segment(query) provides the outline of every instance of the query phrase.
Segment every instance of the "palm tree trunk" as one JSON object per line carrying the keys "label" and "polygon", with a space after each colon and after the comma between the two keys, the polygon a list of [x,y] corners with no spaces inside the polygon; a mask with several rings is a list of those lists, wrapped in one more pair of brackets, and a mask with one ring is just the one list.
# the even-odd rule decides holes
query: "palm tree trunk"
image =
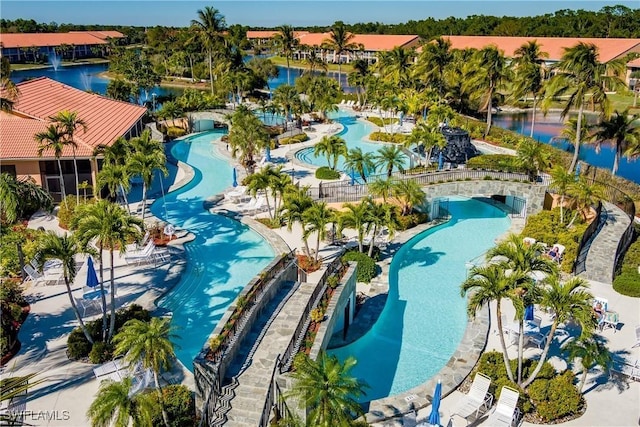
{"label": "palm tree trunk", "polygon": [[580,381],[577,387],[579,392],[582,393],[583,388],[586,381],[586,378],[588,373],[588,369],[585,365],[582,366],[583,370]]}
{"label": "palm tree trunk", "polygon": [[106,304],[106,298],[104,286],[104,273],[103,258],[102,254],[103,252],[103,248],[102,241],[100,241],[98,251],[99,249],[100,267],[100,285],[102,308],[103,317],[102,320],[102,334],[103,342],[107,342],[107,320],[106,315],[107,311]]}
{"label": "palm tree trunk", "polygon": [[109,327],[108,340],[110,341],[114,333],[115,327],[115,284],[114,277],[115,273],[114,260],[114,249],[112,246],[110,249],[110,263],[111,261],[110,268],[111,273],[110,282],[110,289],[111,297],[110,295],[111,311],[110,323]]}
{"label": "palm tree trunk", "polygon": [[581,102],[579,110],[577,119],[576,138],[574,142],[574,154],[569,168],[569,172],[573,172],[578,160],[579,154],[580,143],[581,135],[581,131],[583,115],[583,103]]}
{"label": "palm tree trunk", "polygon": [[128,213],[131,214],[130,208],[125,190],[122,184],[120,184],[120,189],[122,193]]}
{"label": "palm tree trunk", "polygon": [[522,380],[522,368],[523,358],[524,336],[524,330],[522,317],[519,322],[519,329],[518,352],[518,356],[517,362],[518,360],[517,373],[517,384],[520,385]]}
{"label": "palm tree trunk", "polygon": [[[268,194],[265,188],[265,200],[267,207],[267,208],[269,212],[269,216],[272,220],[273,218],[273,216],[272,216],[270,204]],[[275,202],[274,200],[274,204],[275,206]]]}
{"label": "palm tree trunk", "polygon": [[213,74],[212,59],[212,54],[211,50],[208,51],[209,61],[209,65],[210,83],[211,93],[213,96],[214,92]]}
{"label": "palm tree trunk", "polygon": [[64,177],[62,171],[61,162],[59,158],[57,158],[57,160],[59,171],[61,189],[62,193],[62,197],[64,201],[66,209],[67,208],[68,210],[68,203],[66,199],[66,193],[64,181]]}
{"label": "palm tree trunk", "polygon": [[489,133],[491,128],[492,118],[492,98],[493,88],[490,88],[488,95],[487,108],[487,117],[486,121],[487,125],[485,133],[485,138]]}
{"label": "palm tree trunk", "polygon": [[89,333],[76,305],[75,300],[72,295],[72,292],[70,286],[68,277],[65,275],[64,279],[70,301],[74,312],[82,330],[89,343],[93,344],[94,341]]}
{"label": "palm tree trunk", "polygon": [[76,157],[75,147],[72,146],[73,154],[74,172],[75,176],[76,196],[79,196],[79,185],[78,170],[77,166]]}
{"label": "palm tree trunk", "polygon": [[371,257],[373,256],[373,249],[375,245],[375,237],[377,233],[377,225],[374,225],[372,236],[370,243],[368,252],[368,256]]}
{"label": "palm tree trunk", "polygon": [[362,229],[358,230],[358,242],[359,252],[361,253],[365,252],[363,250],[363,238],[364,238]]}
{"label": "palm tree trunk", "polygon": [[143,182],[143,191],[142,210],[142,221],[144,222],[145,215],[146,209],[146,193],[147,191],[146,186],[146,182]]}
{"label": "palm tree trunk", "polygon": [[564,222],[563,212],[564,198],[565,197],[563,193],[561,196],[560,205],[560,224],[562,225]]}
{"label": "palm tree trunk", "polygon": [[532,119],[531,124],[530,137],[533,138],[534,132],[535,121],[536,115],[537,101],[537,97],[534,93],[533,100],[533,104]]}
{"label": "palm tree trunk", "polygon": [[193,65],[193,59],[191,55],[189,55],[190,68],[191,72],[191,76],[192,82],[195,78],[194,76]]}
{"label": "palm tree trunk", "polygon": [[503,357],[507,374],[510,381],[514,382],[514,377],[512,372],[504,339],[503,327],[502,323],[501,314],[501,303],[499,299],[497,301],[496,313],[499,332],[499,336],[502,349]]}
{"label": "palm tree trunk", "polygon": [[556,330],[558,322],[556,318],[552,325],[549,333],[547,337],[545,347],[534,370],[528,379],[522,384],[522,388],[526,389],[535,379],[538,374],[542,368],[545,361],[552,341]]}
{"label": "palm tree trunk", "polygon": [[169,419],[168,414],[165,407],[164,402],[162,391],[159,380],[157,371],[153,370],[154,380],[158,394],[159,401],[161,408],[162,416],[165,427],[169,427]]}
{"label": "palm tree trunk", "polygon": [[315,252],[315,262],[318,262],[319,256],[319,248],[321,232],[319,229],[317,233],[317,238]]}
{"label": "palm tree trunk", "polygon": [[290,67],[289,56],[288,54],[284,56],[286,56],[287,70],[287,84],[290,85]]}
{"label": "palm tree trunk", "polygon": [[612,176],[614,176],[615,175],[617,171],[619,166],[619,162],[622,152],[622,146],[623,142],[621,141],[616,141],[615,151],[613,167],[612,168]]}

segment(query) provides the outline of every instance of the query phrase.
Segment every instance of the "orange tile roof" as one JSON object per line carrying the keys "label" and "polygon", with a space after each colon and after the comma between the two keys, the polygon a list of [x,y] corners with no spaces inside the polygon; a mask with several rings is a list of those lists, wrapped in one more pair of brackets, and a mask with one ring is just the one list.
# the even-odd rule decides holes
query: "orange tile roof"
{"label": "orange tile roof", "polygon": [[[364,50],[371,51],[384,51],[393,49],[395,47],[402,47],[418,41],[419,36],[415,35],[387,35],[365,34],[354,34],[354,38],[350,41],[352,43],[364,46]],[[300,43],[305,45],[314,46],[318,46],[322,45],[324,41],[330,39],[330,32],[324,33],[309,33],[300,37]]]}
{"label": "orange tile roof", "polygon": [[640,68],[640,58],[637,58],[633,60],[628,62],[627,65],[627,67]]}
{"label": "orange tile roof", "polygon": [[541,45],[541,51],[549,53],[549,61],[559,61],[564,52],[564,48],[575,46],[578,42],[591,43],[598,47],[600,62],[607,62],[620,57],[625,54],[632,51],[636,51],[640,52],[640,39],[602,38],[572,38],[550,37],[504,37],[482,36],[443,36],[443,38],[451,40],[452,49],[461,49],[470,48],[481,49],[490,45],[495,45],[498,49],[502,50],[507,57],[513,57],[515,50],[528,41],[535,40]]}
{"label": "orange tile roof", "polygon": [[[246,34],[247,39],[251,40],[252,39],[260,39],[271,38],[280,32],[276,30],[249,30]],[[294,35],[299,38],[301,36],[308,33],[307,31],[294,31]]]}
{"label": "orange tile roof", "polygon": [[108,38],[124,38],[125,36],[121,33],[119,31],[111,30],[106,30],[102,31],[87,31],[83,32],[79,31],[70,31],[70,33],[87,33],[99,38],[103,40],[105,40]]}
{"label": "orange tile roof", "polygon": [[[107,36],[97,35],[101,32],[70,32],[68,33],[0,33],[0,42],[4,48],[14,48],[38,46],[38,47],[53,46],[58,46],[63,44],[74,45],[99,45],[108,43],[104,40]],[[118,33],[122,38],[122,33],[114,32],[112,33]],[[117,37],[114,35],[108,37]]]}
{"label": "orange tile roof", "polygon": [[[13,106],[14,112],[25,117],[12,117],[0,116],[0,158],[38,158],[37,153],[38,144],[34,139],[35,133],[45,130],[50,117],[64,110],[76,111],[79,117],[87,123],[87,132],[79,129],[74,136],[79,148],[75,151],[77,156],[86,157],[91,155],[95,147],[101,144],[111,145],[118,137],[125,135],[147,111],[145,107],[114,100],[79,90],[44,77],[17,84],[20,94]],[[42,154],[44,158],[54,158],[51,152]],[[64,153],[64,157],[71,157],[71,151]]]}

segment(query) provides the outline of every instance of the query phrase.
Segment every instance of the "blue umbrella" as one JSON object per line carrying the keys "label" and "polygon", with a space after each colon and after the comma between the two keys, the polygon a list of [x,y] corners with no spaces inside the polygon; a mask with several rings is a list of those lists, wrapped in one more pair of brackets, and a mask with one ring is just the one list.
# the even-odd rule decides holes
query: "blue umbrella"
{"label": "blue umbrella", "polygon": [[534,320],[534,306],[535,305],[531,304],[525,307],[524,320],[526,321],[530,321]]}
{"label": "blue umbrella", "polygon": [[575,176],[577,181],[580,175],[581,169],[581,165],[578,161],[575,171]]}
{"label": "blue umbrella", "polygon": [[438,159],[438,170],[442,170],[443,169],[444,161],[443,155],[442,151],[440,151]]}
{"label": "blue umbrella", "polygon": [[431,404],[432,404],[432,410],[428,422],[431,425],[436,426],[440,426],[440,418],[439,409],[441,398],[442,388],[440,379],[436,386]]}
{"label": "blue umbrella", "polygon": [[270,148],[271,147],[267,146],[266,149],[265,157],[267,162],[269,162],[271,161],[271,157]]}
{"label": "blue umbrella", "polygon": [[98,278],[96,272],[92,258],[93,257],[89,257],[87,262],[88,268],[86,284],[89,287],[94,288],[98,286],[99,284]]}
{"label": "blue umbrella", "polygon": [[237,177],[237,172],[235,168],[233,168],[232,177],[233,175],[233,180],[232,185],[233,187],[237,187],[238,186]]}
{"label": "blue umbrella", "polygon": [[350,184],[352,187],[355,183],[355,177],[353,169],[350,169]]}

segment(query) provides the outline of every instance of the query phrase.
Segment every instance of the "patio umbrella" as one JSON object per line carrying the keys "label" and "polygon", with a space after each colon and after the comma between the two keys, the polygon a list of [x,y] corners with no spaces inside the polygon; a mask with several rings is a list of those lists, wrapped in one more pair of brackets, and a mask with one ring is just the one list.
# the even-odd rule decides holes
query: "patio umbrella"
{"label": "patio umbrella", "polygon": [[525,307],[524,320],[526,321],[530,321],[534,320],[534,306],[535,305],[531,304]]}
{"label": "patio umbrella", "polygon": [[431,401],[432,406],[432,410],[428,421],[429,425],[436,426],[440,426],[440,419],[439,408],[441,399],[442,389],[441,382],[439,379],[434,392],[432,403]]}
{"label": "patio umbrella", "polygon": [[86,284],[89,287],[94,288],[98,286],[99,284],[98,278],[96,272],[92,258],[93,257],[89,257],[87,262],[88,268]]}
{"label": "patio umbrella", "polygon": [[443,154],[442,151],[440,151],[438,159],[438,170],[442,170],[444,162]]}
{"label": "patio umbrella", "polygon": [[233,187],[237,187],[238,186],[237,177],[237,172],[235,168],[233,168],[232,177],[233,175],[233,180],[232,185]]}
{"label": "patio umbrella", "polygon": [[350,169],[350,184],[352,187],[355,183],[355,177],[353,169]]}
{"label": "patio umbrella", "polygon": [[268,145],[266,148],[265,158],[267,162],[269,162],[271,161],[271,157],[270,148]]}

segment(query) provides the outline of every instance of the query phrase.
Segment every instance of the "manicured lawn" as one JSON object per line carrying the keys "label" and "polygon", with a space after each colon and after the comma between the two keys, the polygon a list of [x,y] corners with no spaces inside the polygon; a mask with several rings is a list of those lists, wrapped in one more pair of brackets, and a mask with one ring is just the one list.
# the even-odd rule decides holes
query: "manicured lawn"
{"label": "manicured lawn", "polygon": [[[274,64],[286,67],[287,63],[285,57],[276,56],[268,57]],[[295,68],[303,68],[307,70],[308,66],[305,62],[296,60],[290,60],[290,67]],[[348,73],[352,71],[352,66],[349,64],[342,64],[342,69],[341,67],[342,72]],[[339,68],[337,64],[328,63],[327,65],[329,71],[339,71]]]}

